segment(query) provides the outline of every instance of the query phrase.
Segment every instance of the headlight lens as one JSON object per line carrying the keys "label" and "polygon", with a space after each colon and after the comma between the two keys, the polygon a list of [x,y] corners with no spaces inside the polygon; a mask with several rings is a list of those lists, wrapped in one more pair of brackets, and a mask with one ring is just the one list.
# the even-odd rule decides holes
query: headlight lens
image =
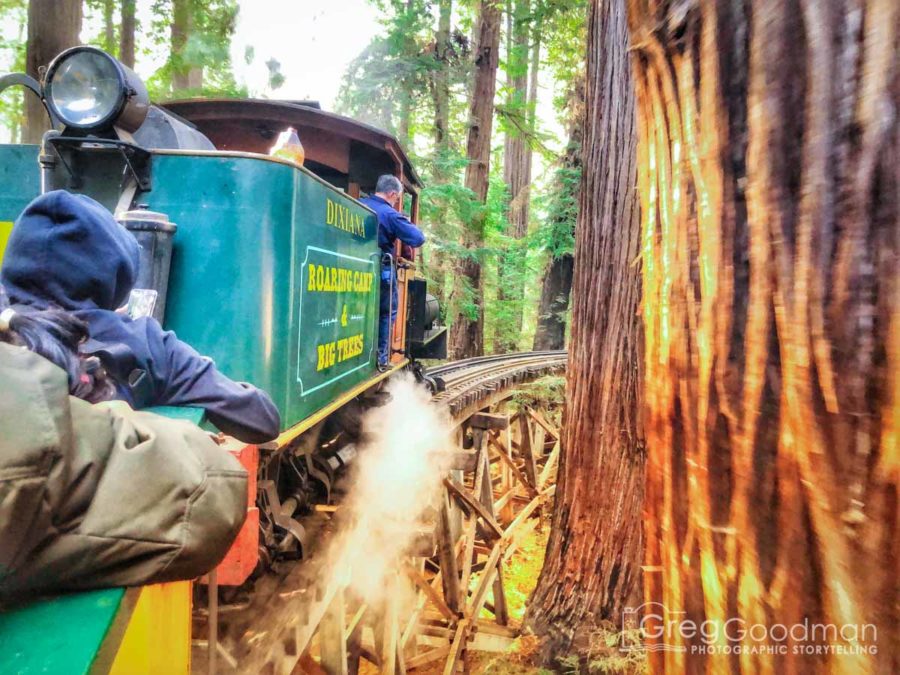
{"label": "headlight lens", "polygon": [[143,84],[135,74],[103,51],[92,47],[76,47],[60,54],[51,64],[47,72],[44,93],[47,103],[66,126],[86,130],[98,130],[115,124],[133,132],[144,120],[148,103],[146,90]]}

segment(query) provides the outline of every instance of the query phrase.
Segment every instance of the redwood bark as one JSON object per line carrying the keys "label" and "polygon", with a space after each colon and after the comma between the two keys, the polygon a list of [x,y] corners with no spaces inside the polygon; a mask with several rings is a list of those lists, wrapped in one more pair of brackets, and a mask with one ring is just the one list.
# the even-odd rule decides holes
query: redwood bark
{"label": "redwood bark", "polygon": [[[79,44],[82,18],[82,3],[78,0],[30,0],[28,7],[28,19],[26,57],[26,73],[37,79],[42,79],[41,71],[63,50]],[[40,143],[42,135],[50,126],[49,118],[40,100],[29,92],[25,93],[25,125],[22,135],[22,143]]]}
{"label": "redwood bark", "polygon": [[[568,311],[573,279],[573,256],[569,253],[559,254],[551,248],[551,255],[543,279],[536,329],[533,346],[533,350],[556,350],[565,348],[566,315]],[[552,224],[555,229],[570,229],[573,236],[577,214],[569,204],[578,198],[578,193],[569,183],[582,169],[583,136],[584,130],[584,84],[577,84],[570,95],[568,107],[570,116],[570,137],[561,164],[561,171],[557,174],[559,183],[555,197],[555,203],[551,203],[551,218],[556,219]],[[554,239],[560,236],[554,233]]]}
{"label": "redwood bark", "polygon": [[[509,318],[497,324],[493,340],[494,353],[503,353],[517,350],[522,327],[525,263],[525,250],[521,243],[528,231],[532,156],[530,136],[533,130],[530,107],[531,93],[529,86],[529,44],[531,37],[531,0],[510,0],[508,6],[506,67],[508,92],[506,102],[507,128],[504,145],[504,181],[509,192],[508,218],[510,242],[498,257],[498,277],[502,280],[498,287],[498,302],[503,305]],[[538,53],[539,43],[534,35]]]}
{"label": "redwood bark", "polygon": [[543,281],[538,313],[538,320],[533,345],[534,351],[553,350],[562,350],[565,346],[566,313],[568,309],[573,277],[573,256],[569,253],[550,259]]}
{"label": "redwood bark", "polygon": [[586,650],[593,631],[603,621],[619,622],[624,604],[639,578],[644,455],[639,420],[639,399],[641,332],[638,310],[640,298],[640,270],[633,263],[640,249],[640,227],[636,186],[636,132],[624,0],[593,0],[590,8],[587,55],[586,120],[581,193],[576,237],[572,321],[559,477],[546,560],[526,616],[527,623],[546,640],[546,656]]}
{"label": "redwood bark", "polygon": [[[718,628],[711,655],[698,652],[704,640],[673,630],[652,641],[688,651],[651,652],[651,668],[673,672],[897,672],[900,668],[897,572],[900,568],[898,512],[900,465],[900,233],[898,226],[898,3],[894,0],[742,0],[728,3],[656,4],[629,1],[639,125],[639,181],[642,203],[647,471],[645,601],[664,604],[667,614]],[[856,627],[856,643],[840,631],[831,638],[780,630],[804,623]],[[728,621],[767,627],[745,635],[724,629]]]}
{"label": "redwood bark", "polygon": [[[450,36],[453,7],[453,0],[439,0],[438,25],[435,38],[435,67],[431,85],[434,108],[434,158],[433,181],[436,186],[446,182],[451,178],[445,168],[450,147]],[[442,254],[439,246],[430,246],[423,261],[426,266],[426,275],[434,283],[430,285],[439,301],[441,307],[446,307],[447,288],[447,257]],[[437,238],[444,241],[449,240],[447,222],[447,208],[441,204],[432,222],[432,228]]]}
{"label": "redwood bark", "polygon": [[454,309],[448,347],[451,358],[460,359],[482,354],[484,346],[483,326],[484,320],[483,293],[479,253],[484,237],[484,207],[486,203],[489,181],[490,147],[499,52],[500,10],[496,0],[480,0],[475,57],[475,70],[470,109],[467,145],[467,165],[465,175],[465,186],[471,190],[480,208],[476,208],[472,221],[463,233],[463,243],[468,251],[458,262],[456,271],[459,278],[455,280],[451,303]]}
{"label": "redwood bark", "polygon": [[119,56],[119,60],[128,67],[134,68],[135,62],[135,31],[136,27],[135,10],[135,0],[121,0],[120,10],[121,16]]}

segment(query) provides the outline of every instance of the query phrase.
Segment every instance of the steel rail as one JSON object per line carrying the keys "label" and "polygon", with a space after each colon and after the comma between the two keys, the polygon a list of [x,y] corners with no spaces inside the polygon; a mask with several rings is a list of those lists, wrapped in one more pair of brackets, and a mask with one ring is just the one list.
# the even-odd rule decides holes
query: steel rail
{"label": "steel rail", "polygon": [[452,362],[433,367],[426,370],[429,376],[442,375],[449,373],[488,363],[498,363],[524,357],[552,357],[565,356],[567,352],[563,350],[549,350],[545,351],[523,352],[518,353],[508,354],[473,357]]}

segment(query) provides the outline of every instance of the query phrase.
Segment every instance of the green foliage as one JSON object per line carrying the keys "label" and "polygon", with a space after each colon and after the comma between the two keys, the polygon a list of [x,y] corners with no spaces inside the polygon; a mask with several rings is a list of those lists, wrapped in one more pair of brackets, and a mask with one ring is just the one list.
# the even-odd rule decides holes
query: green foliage
{"label": "green foliage", "polygon": [[348,67],[336,103],[336,111],[387,130],[398,136],[405,130],[411,137],[399,139],[406,145],[416,135],[433,129],[433,108],[431,98],[437,72],[446,69],[452,86],[458,86],[464,82],[468,72],[467,61],[469,45],[464,33],[458,30],[451,33],[446,63],[437,57],[435,28],[437,20],[435,3],[425,0],[371,0],[382,12],[382,30]]}
{"label": "green foliage", "polygon": [[545,252],[553,259],[574,252],[574,233],[578,210],[578,198],[581,175],[580,166],[562,165],[557,167],[554,173],[554,182],[550,193],[539,198],[545,204],[547,216],[535,233],[534,244]]}
{"label": "green foliage", "polygon": [[[8,72],[24,72],[25,68],[27,24],[27,0],[0,0],[0,20],[2,24],[0,31],[0,59],[2,59],[3,69]],[[24,118],[24,95],[31,95],[20,87],[13,87],[5,91],[0,98],[0,122],[10,142],[18,142]]]}
{"label": "green foliage", "polygon": [[587,34],[587,0],[543,0],[542,31],[546,48],[546,61],[555,81],[560,84],[554,103],[558,111],[564,112],[567,108],[571,90],[584,78],[585,49]]}
{"label": "green foliage", "polygon": [[[164,100],[168,98],[198,96],[228,96],[241,97],[247,95],[246,88],[237,84],[232,71],[230,51],[231,38],[234,34],[239,8],[237,0],[154,0],[152,5],[153,15],[149,35],[155,44],[170,44],[167,61],[147,82],[148,90],[153,100]],[[185,3],[186,23],[184,30],[187,35],[182,49],[176,49],[172,38],[173,24],[176,20],[175,9],[177,3]],[[179,79],[195,69],[202,69],[202,85],[198,87],[177,86]]]}
{"label": "green foliage", "polygon": [[566,379],[564,375],[548,375],[520,387],[514,390],[511,399],[512,406],[517,409],[525,407],[540,408],[553,408],[562,405],[565,397]]}

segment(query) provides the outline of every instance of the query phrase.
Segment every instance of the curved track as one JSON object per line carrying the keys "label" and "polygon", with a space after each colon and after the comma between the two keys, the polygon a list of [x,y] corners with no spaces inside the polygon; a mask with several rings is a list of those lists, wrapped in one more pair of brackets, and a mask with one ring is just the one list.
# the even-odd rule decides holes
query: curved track
{"label": "curved track", "polygon": [[463,421],[486,399],[491,399],[495,393],[510,389],[513,385],[531,380],[544,375],[561,372],[566,368],[567,351],[541,351],[479,357],[459,361],[432,368],[427,371],[428,376],[443,385],[444,389],[433,396],[435,402],[447,406],[456,421]]}

